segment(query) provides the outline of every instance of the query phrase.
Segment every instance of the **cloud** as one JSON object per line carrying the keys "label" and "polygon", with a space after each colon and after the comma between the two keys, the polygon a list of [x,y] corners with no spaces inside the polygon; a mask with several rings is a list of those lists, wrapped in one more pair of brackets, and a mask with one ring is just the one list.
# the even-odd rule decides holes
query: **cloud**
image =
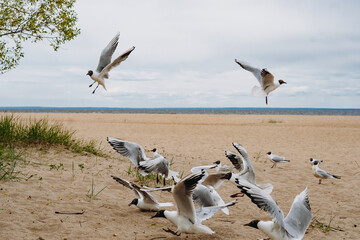
{"label": "cloud", "polygon": [[[358,10],[360,6],[359,1],[313,1],[307,0],[302,2],[273,0],[269,1],[202,1],[198,0],[170,1],[162,0],[146,1],[142,0],[126,1],[109,0],[105,6],[101,1],[90,0],[76,2],[76,10],[79,15],[79,24],[81,35],[55,52],[45,43],[26,43],[25,48],[26,55],[18,68],[1,76],[2,92],[0,100],[2,106],[63,106],[74,107],[78,106],[99,107],[204,107],[208,106],[227,107],[265,107],[264,99],[251,96],[251,88],[259,82],[251,74],[234,63],[235,58],[244,60],[259,68],[267,68],[278,79],[283,79],[289,83],[269,95],[270,107],[358,107],[360,87],[360,33],[355,23],[360,21]],[[127,60],[110,72],[110,78],[106,81],[107,91],[99,87],[96,94],[92,95],[88,85],[93,82],[86,74],[89,69],[95,69],[98,63],[100,53],[117,31],[120,31],[120,41],[114,56],[118,56],[132,46],[137,46]]]}

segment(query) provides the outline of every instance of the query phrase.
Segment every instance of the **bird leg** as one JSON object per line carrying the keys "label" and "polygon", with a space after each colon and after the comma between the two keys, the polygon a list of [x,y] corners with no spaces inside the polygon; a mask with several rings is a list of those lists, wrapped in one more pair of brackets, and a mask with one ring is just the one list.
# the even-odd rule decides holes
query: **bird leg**
{"label": "bird leg", "polygon": [[274,161],[273,164],[271,168],[276,167],[276,163]]}
{"label": "bird leg", "polygon": [[167,185],[166,184],[166,179],[163,175],[163,186]]}
{"label": "bird leg", "polygon": [[268,99],[266,95],[266,106],[268,103]]}
{"label": "bird leg", "polygon": [[93,85],[96,81],[93,82],[93,83],[89,85],[89,88],[93,86]]}
{"label": "bird leg", "polygon": [[159,176],[160,175],[156,174],[156,182],[158,185],[159,181]]}
{"label": "bird leg", "polygon": [[319,183],[317,184],[321,184],[321,180],[323,179],[319,179]]}
{"label": "bird leg", "polygon": [[182,233],[175,232],[172,230],[168,228],[169,229],[165,229],[163,228],[164,231],[172,234],[176,236],[180,236],[181,234]]}
{"label": "bird leg", "polygon": [[240,192],[238,193],[233,194],[229,197],[234,198],[239,197],[243,197],[244,195],[245,194]]}
{"label": "bird leg", "polygon": [[92,93],[94,94],[96,90],[99,86],[99,84],[98,84]]}

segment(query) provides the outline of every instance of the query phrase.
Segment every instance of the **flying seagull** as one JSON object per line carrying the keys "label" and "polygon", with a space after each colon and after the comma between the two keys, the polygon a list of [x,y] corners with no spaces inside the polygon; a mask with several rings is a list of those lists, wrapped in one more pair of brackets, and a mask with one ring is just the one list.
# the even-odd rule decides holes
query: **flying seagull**
{"label": "flying seagull", "polygon": [[128,158],[136,167],[139,167],[140,162],[145,161],[147,161],[152,160],[146,156],[144,150],[139,144],[132,142],[127,141],[120,139],[111,137],[107,137],[107,140],[109,144],[113,147],[113,149],[123,156]]}
{"label": "flying seagull", "polygon": [[272,218],[272,221],[268,221],[254,220],[243,226],[249,226],[260,230],[266,234],[272,239],[279,240],[291,240],[302,239],[312,219],[311,210],[308,197],[307,188],[295,197],[288,215],[284,219],[284,214],[270,195],[256,186],[240,180],[238,188],[251,199],[251,201],[261,209],[269,213]]}
{"label": "flying seagull", "polygon": [[155,215],[150,218],[162,217],[167,219],[177,226],[177,230],[176,233],[169,229],[164,231],[170,232],[177,235],[182,232],[187,233],[212,234],[215,233],[210,228],[200,223],[201,222],[212,217],[218,209],[234,205],[236,201],[231,202],[223,206],[203,207],[195,210],[194,204],[192,200],[192,194],[198,183],[205,175],[205,171],[198,171],[187,176],[177,183],[173,189],[173,197],[176,203],[177,207],[177,211],[173,211],[163,210],[158,211],[156,215]]}
{"label": "flying seagull", "polygon": [[276,167],[276,164],[280,162],[290,162],[290,160],[286,160],[286,158],[281,156],[276,155],[271,152],[268,152],[267,154],[269,159],[273,162],[273,164],[271,168]]}
{"label": "flying seagull", "polygon": [[319,168],[318,164],[319,165],[322,161],[321,161],[317,159],[310,158],[310,163],[313,164],[312,169],[315,172],[313,173],[316,178],[319,178],[319,184],[321,184],[322,179],[341,179],[341,177],[339,176],[334,175],[327,172]]}
{"label": "flying seagull", "polygon": [[89,75],[94,82],[88,86],[91,88],[96,81],[98,83],[96,87],[92,93],[94,94],[99,85],[102,85],[105,90],[106,90],[105,83],[105,79],[109,79],[109,71],[113,68],[119,65],[121,62],[126,60],[130,54],[135,48],[134,46],[115,59],[115,60],[111,62],[111,59],[114,52],[118,44],[118,40],[121,33],[117,33],[116,35],[103,50],[101,53],[99,62],[96,71],[91,70],[90,69],[86,75]]}
{"label": "flying seagull", "polygon": [[241,66],[244,69],[251,72],[256,78],[259,82],[260,83],[260,87],[256,86],[256,85],[252,88],[252,92],[253,96],[260,97],[265,97],[266,99],[266,104],[268,104],[268,100],[267,96],[270,95],[268,94],[278,88],[281,84],[286,84],[286,82],[282,80],[278,80],[277,84],[274,81],[274,77],[266,68],[262,69],[260,69],[253,67],[246,63],[242,61],[237,61],[239,60],[235,59],[235,62]]}
{"label": "flying seagull", "polygon": [[150,211],[159,211],[161,208],[173,206],[173,204],[171,203],[160,203],[150,194],[133,183],[115,176],[111,175],[112,178],[119,183],[128,188],[132,190],[136,196],[129,205],[129,206],[134,205],[141,209],[141,210]]}

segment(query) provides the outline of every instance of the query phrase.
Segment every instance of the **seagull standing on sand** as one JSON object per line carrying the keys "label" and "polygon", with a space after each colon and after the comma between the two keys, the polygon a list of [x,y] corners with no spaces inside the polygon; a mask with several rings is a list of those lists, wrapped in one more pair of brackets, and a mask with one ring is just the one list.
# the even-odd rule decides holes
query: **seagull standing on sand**
{"label": "seagull standing on sand", "polygon": [[313,164],[312,169],[315,172],[313,173],[316,178],[319,178],[319,184],[321,184],[322,179],[341,179],[341,177],[339,176],[333,175],[319,168],[318,164],[319,165],[322,161],[321,161],[317,159],[310,158],[310,162]]}
{"label": "seagull standing on sand", "polygon": [[245,182],[244,186],[241,180],[238,186],[251,200],[254,203],[261,209],[269,213],[273,220],[269,221],[254,220],[244,226],[249,226],[260,230],[266,234],[272,239],[277,240],[298,240],[303,238],[308,227],[312,219],[311,210],[308,197],[307,188],[306,186],[305,190],[295,197],[288,215],[284,219],[284,214],[270,195],[261,189],[254,185]]}
{"label": "seagull standing on sand", "polygon": [[118,44],[118,40],[121,33],[117,33],[117,34],[109,43],[103,50],[101,53],[100,59],[97,67],[96,72],[89,70],[87,74],[85,75],[89,75],[94,82],[88,87],[92,87],[95,82],[99,83],[98,84],[92,93],[94,94],[99,85],[102,85],[105,90],[106,90],[105,83],[105,79],[109,79],[109,71],[113,68],[117,66],[123,61],[127,59],[130,54],[135,48],[134,46],[118,57],[113,61],[111,63],[111,59],[114,52]]}
{"label": "seagull standing on sand", "polygon": [[281,156],[276,155],[270,152],[267,153],[269,159],[273,162],[273,164],[271,168],[276,167],[276,164],[280,162],[290,162],[290,160],[286,160],[286,158]]}
{"label": "seagull standing on sand", "polygon": [[274,84],[274,76],[266,69],[260,69],[253,67],[246,63],[235,59],[235,62],[241,66],[244,69],[251,72],[256,78],[259,82],[260,83],[260,87],[256,86],[256,85],[252,88],[252,92],[253,96],[260,97],[265,97],[266,99],[266,104],[268,104],[268,97],[267,99],[268,94],[276,89],[282,84],[286,84],[286,82],[282,80],[278,80],[278,82]]}
{"label": "seagull standing on sand", "polygon": [[112,178],[119,183],[133,191],[137,198],[133,199],[129,206],[134,205],[141,209],[141,210],[150,211],[159,211],[161,208],[173,206],[173,204],[171,203],[159,203],[152,195],[148,193],[144,190],[140,189],[137,185],[133,183],[115,176],[111,175]]}
{"label": "seagull standing on sand", "polygon": [[323,160],[315,159],[314,158],[310,158],[310,162],[313,166],[315,163],[319,165],[320,164],[324,161]]}
{"label": "seagull standing on sand", "polygon": [[234,205],[236,201],[230,203],[223,206],[207,207],[200,208],[195,210],[194,204],[192,200],[192,194],[198,183],[205,175],[205,171],[198,171],[187,176],[177,183],[173,189],[173,197],[176,203],[177,207],[177,211],[160,210],[157,214],[150,218],[162,217],[167,219],[177,226],[177,230],[176,232],[169,230],[171,229],[164,230],[173,234],[178,235],[183,232],[186,233],[213,234],[214,232],[210,228],[206,226],[201,224],[201,222],[212,217],[218,209]]}

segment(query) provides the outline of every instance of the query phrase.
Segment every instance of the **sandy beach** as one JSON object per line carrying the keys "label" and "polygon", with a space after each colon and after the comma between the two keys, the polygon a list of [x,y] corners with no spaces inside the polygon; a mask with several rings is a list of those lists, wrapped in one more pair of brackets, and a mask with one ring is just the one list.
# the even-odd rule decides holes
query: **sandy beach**
{"label": "sandy beach", "polygon": [[[271,183],[274,187],[271,195],[286,215],[291,207],[294,197],[308,186],[310,204],[313,217],[326,224],[330,222],[333,227],[341,227],[344,231],[332,231],[325,233],[318,228],[309,227],[304,239],[360,239],[360,159],[360,116],[332,116],[238,115],[123,114],[42,114],[24,113],[15,115],[24,118],[46,118],[50,121],[60,121],[68,128],[76,131],[76,137],[98,141],[109,157],[99,157],[74,153],[62,148],[51,149],[32,147],[25,156],[27,163],[21,166],[20,171],[28,176],[35,175],[27,181],[0,182],[0,239],[103,239],[254,239],[266,237],[260,230],[242,226],[254,219],[270,220],[269,214],[257,208],[246,196],[238,199],[238,203],[230,209],[230,216],[225,215],[220,210],[212,219],[202,222],[217,233],[210,235],[183,234],[177,237],[163,231],[162,228],[177,229],[172,223],[165,219],[150,219],[152,212],[142,212],[134,206],[127,206],[135,196],[131,191],[115,182],[109,175],[116,175],[135,182],[136,178],[127,175],[126,171],[131,164],[129,160],[116,153],[106,141],[106,137],[115,137],[138,143],[148,150],[156,147],[168,160],[173,162],[172,169],[187,174],[193,166],[210,164],[218,160],[225,164],[232,165],[224,154],[225,150],[236,151],[231,142],[238,142],[247,149],[256,173],[257,183]],[[341,179],[325,179],[320,186],[314,176],[309,162],[309,158],[318,158],[324,161],[320,167],[328,172],[341,176]],[[231,201],[230,195],[239,191],[231,182],[225,182],[218,191],[226,203]],[[266,154],[269,151],[288,158],[292,162],[279,164],[274,169]],[[98,196],[98,200],[89,201],[87,195],[92,186],[93,181],[96,192],[106,187]],[[153,193],[160,202],[173,201],[172,195],[165,193]],[[56,215],[54,211],[77,212],[86,211],[81,215]],[[64,166],[56,170],[48,166],[61,164]],[[83,163],[83,170],[78,166]]]}

